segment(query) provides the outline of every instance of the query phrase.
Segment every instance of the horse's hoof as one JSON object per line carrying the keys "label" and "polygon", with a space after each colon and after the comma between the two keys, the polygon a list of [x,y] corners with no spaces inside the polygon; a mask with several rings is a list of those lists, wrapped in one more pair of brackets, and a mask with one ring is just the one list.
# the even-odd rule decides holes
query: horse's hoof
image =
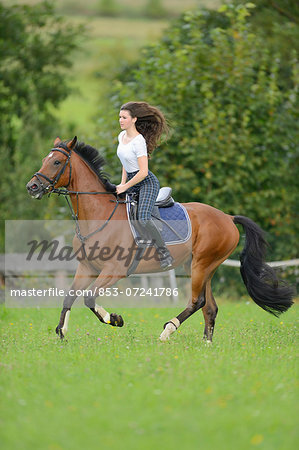
{"label": "horse's hoof", "polygon": [[163,342],[167,341],[172,333],[176,331],[177,327],[171,321],[164,324],[164,329],[162,333],[161,334],[159,339]]}
{"label": "horse's hoof", "polygon": [[56,334],[61,338],[59,339],[64,339],[64,335],[61,328],[58,326],[57,325],[55,332],[56,330]]}
{"label": "horse's hoof", "polygon": [[124,324],[124,323],[123,319],[121,315],[118,315],[114,313],[111,313],[110,316],[110,325],[118,327],[122,327]]}
{"label": "horse's hoof", "polygon": [[164,330],[159,337],[159,339],[161,342],[165,342],[169,339],[169,335],[168,337],[164,332]]}

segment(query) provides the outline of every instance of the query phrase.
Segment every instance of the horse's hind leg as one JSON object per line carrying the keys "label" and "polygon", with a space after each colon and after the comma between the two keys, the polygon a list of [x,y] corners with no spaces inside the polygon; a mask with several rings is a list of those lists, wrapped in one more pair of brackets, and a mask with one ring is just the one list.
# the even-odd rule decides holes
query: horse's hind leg
{"label": "horse's hind leg", "polygon": [[211,282],[211,278],[207,281],[206,286],[206,302],[202,310],[204,317],[205,321],[204,338],[208,343],[212,341],[213,334],[215,325],[215,320],[217,315],[218,309],[215,299],[212,292]]}
{"label": "horse's hind leg", "polygon": [[188,318],[197,311],[205,305],[206,301],[206,286],[207,273],[206,269],[199,267],[199,264],[192,263],[192,297],[185,310],[182,311],[179,315],[172,319],[164,325],[164,329],[160,336],[160,341],[166,341],[174,331],[176,331],[181,324]]}

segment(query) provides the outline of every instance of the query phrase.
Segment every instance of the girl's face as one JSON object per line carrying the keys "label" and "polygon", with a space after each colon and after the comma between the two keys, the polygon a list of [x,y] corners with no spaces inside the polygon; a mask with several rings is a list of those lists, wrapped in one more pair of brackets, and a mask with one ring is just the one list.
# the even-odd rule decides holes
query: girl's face
{"label": "girl's face", "polygon": [[137,119],[136,117],[134,118],[133,118],[128,110],[121,110],[119,116],[119,120],[120,126],[122,130],[127,130],[131,128],[131,127],[135,127],[135,123]]}

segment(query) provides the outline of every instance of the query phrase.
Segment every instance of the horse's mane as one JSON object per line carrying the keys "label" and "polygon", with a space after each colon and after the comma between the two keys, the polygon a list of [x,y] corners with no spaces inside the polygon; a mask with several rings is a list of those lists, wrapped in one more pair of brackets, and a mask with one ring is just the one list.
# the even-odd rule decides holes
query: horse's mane
{"label": "horse's mane", "polygon": [[[74,148],[72,150],[80,156],[97,176],[102,184],[103,184],[107,190],[111,192],[115,192],[115,185],[110,182],[109,175],[105,172],[103,168],[106,163],[105,158],[100,154],[98,150],[91,146],[82,142],[77,141]],[[69,151],[69,149],[67,146],[68,141],[61,141],[57,146]]]}

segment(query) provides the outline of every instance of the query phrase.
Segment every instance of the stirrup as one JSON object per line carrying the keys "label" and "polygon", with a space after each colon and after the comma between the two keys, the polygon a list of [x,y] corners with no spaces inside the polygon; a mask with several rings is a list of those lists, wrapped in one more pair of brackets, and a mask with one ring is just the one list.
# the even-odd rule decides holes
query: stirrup
{"label": "stirrup", "polygon": [[135,242],[138,247],[142,247],[153,246],[154,244],[153,240],[151,239],[145,239],[140,237],[136,237],[135,240]]}
{"label": "stirrup", "polygon": [[159,256],[160,264],[160,265],[163,270],[170,269],[173,267],[173,262],[174,260],[170,253],[166,247],[158,249],[157,250]]}

